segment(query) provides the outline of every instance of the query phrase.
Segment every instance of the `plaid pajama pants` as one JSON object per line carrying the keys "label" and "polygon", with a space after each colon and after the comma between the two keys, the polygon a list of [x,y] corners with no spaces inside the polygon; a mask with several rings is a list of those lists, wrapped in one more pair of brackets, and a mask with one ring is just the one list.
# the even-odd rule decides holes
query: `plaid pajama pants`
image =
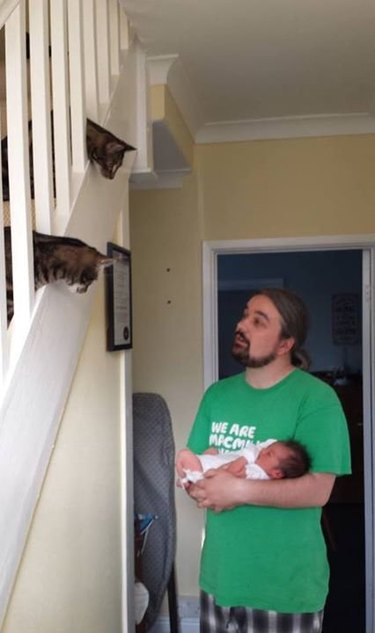
{"label": "plaid pajama pants", "polygon": [[201,591],[200,598],[200,633],[321,633],[323,618],[323,611],[308,613],[281,613],[241,607],[221,607],[215,604],[214,596]]}

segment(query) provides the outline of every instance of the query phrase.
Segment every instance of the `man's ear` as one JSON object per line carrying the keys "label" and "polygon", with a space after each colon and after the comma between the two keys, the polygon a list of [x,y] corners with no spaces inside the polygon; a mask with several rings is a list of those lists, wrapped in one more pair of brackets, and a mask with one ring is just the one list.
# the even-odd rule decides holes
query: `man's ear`
{"label": "man's ear", "polygon": [[288,353],[292,350],[295,343],[295,339],[292,337],[288,337],[290,338],[282,338],[279,343],[279,355],[283,355]]}

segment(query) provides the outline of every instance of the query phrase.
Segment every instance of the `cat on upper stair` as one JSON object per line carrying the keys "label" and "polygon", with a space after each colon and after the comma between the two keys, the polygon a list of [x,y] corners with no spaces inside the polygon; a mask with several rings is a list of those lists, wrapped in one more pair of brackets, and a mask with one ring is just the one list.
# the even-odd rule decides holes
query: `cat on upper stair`
{"label": "cat on upper stair", "polygon": [[[34,270],[35,290],[49,283],[60,280],[64,280],[71,290],[81,293],[86,292],[89,286],[96,280],[101,269],[112,264],[114,260],[102,254],[95,248],[88,245],[79,239],[62,236],[47,235],[33,231]],[[11,237],[11,227],[4,227],[4,237],[6,272],[7,311],[8,325],[13,316],[13,293],[12,270]]]}
{"label": "cat on upper stair", "polygon": [[86,133],[86,142],[88,159],[95,162],[99,165],[101,174],[106,178],[113,179],[118,169],[122,165],[125,153],[129,151],[134,151],[137,149],[115,136],[110,132],[87,118]]}
{"label": "cat on upper stair", "polygon": [[[88,157],[91,162],[96,162],[99,166],[102,176],[109,179],[113,179],[118,169],[122,165],[125,153],[129,151],[135,151],[136,148],[123,141],[104,128],[87,118],[86,123],[86,144]],[[6,136],[1,142],[2,176],[3,200],[8,202],[9,198],[8,157],[8,141]],[[30,174],[30,186],[31,198],[34,198],[33,158],[32,124],[30,120],[29,125],[29,152]],[[55,173],[53,163],[53,174]]]}

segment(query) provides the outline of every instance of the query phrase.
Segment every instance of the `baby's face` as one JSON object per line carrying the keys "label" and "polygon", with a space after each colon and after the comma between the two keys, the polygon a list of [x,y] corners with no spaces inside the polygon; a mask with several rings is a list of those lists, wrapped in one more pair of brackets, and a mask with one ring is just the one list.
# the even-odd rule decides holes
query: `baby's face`
{"label": "baby's face", "polygon": [[272,478],[281,478],[283,474],[280,468],[280,464],[282,460],[288,457],[290,453],[290,449],[285,446],[282,442],[275,442],[260,451],[255,462],[257,464]]}

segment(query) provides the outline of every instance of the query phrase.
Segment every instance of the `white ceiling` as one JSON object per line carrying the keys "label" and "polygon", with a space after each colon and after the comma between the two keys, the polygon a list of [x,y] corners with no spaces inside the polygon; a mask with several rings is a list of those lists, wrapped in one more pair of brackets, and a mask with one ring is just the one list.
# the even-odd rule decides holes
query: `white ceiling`
{"label": "white ceiling", "polygon": [[217,140],[216,135],[226,134],[234,138],[247,130],[249,137],[292,136],[302,129],[309,135],[332,129],[332,133],[375,131],[375,41],[375,0],[121,0],[133,28],[149,56],[178,55],[178,60],[172,67],[167,81],[197,141]]}

